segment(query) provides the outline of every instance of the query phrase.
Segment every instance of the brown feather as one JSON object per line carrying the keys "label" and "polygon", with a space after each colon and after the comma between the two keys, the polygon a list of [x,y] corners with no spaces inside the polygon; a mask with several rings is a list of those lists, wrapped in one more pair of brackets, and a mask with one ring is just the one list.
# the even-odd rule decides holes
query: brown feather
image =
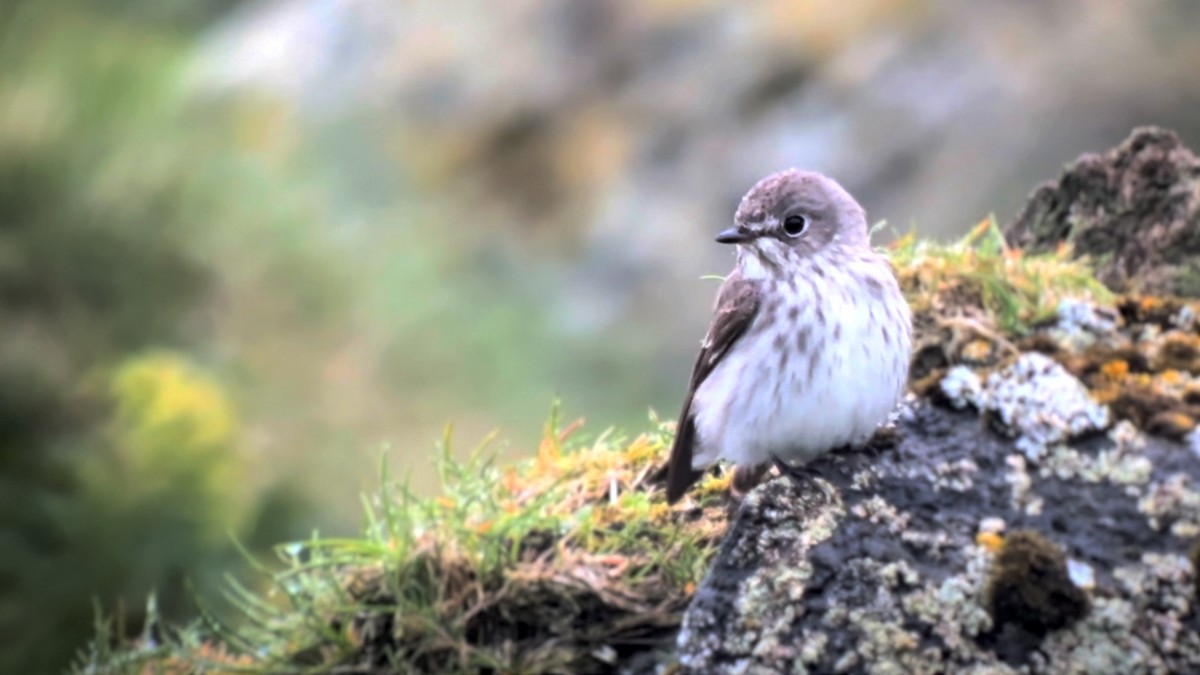
{"label": "brown feather", "polygon": [[696,360],[690,383],[679,418],[667,468],[667,501],[672,504],[678,501],[688,489],[703,473],[691,468],[696,431],[692,407],[694,397],[700,386],[732,346],[745,332],[756,316],[760,305],[759,288],[756,282],[743,279],[740,273],[736,271],[725,279],[718,293],[714,317]]}

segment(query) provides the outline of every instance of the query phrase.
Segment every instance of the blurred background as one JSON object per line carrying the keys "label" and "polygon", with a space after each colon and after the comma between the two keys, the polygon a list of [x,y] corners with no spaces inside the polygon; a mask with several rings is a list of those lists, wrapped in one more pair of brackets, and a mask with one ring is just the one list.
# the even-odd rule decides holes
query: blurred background
{"label": "blurred background", "polygon": [[1108,149],[1140,123],[1173,126],[1193,148],[1200,145],[1200,2],[845,0],[513,0],[4,0],[0,5],[0,634],[0,672],[56,672],[91,633],[96,604],[136,625],[148,592],[172,618],[190,616],[189,584],[204,598],[217,594],[222,573],[240,570],[234,537],[255,552],[315,530],[332,536],[357,532],[359,495],[376,487],[380,455],[424,490],[435,490],[430,461],[444,425],[453,422],[460,452],[498,428],[506,458],[530,453],[555,396],[595,434],[612,424],[637,430],[651,408],[673,418],[716,286],[700,276],[727,271],[731,252],[712,243],[746,189],[764,174],[792,165],[829,171],[859,197],[873,219],[939,239],[953,238],[991,211],[1006,222],[1032,188],[1081,152]]}

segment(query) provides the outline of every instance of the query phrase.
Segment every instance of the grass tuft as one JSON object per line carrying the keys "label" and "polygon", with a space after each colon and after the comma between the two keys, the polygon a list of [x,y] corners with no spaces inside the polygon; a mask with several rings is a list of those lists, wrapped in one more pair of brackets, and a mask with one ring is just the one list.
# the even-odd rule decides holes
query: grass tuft
{"label": "grass tuft", "polygon": [[1090,297],[1102,303],[1112,303],[1114,296],[1094,276],[1088,260],[1072,259],[1070,247],[1065,244],[1049,254],[1030,254],[1008,246],[994,218],[989,216],[958,241],[947,245],[918,239],[913,231],[890,245],[890,255],[904,291],[916,313],[930,312],[947,318],[967,308],[979,309],[1007,334],[1027,334],[1033,327],[1054,317],[1062,298]]}
{"label": "grass tuft", "polygon": [[276,547],[280,565],[261,568],[270,585],[264,593],[230,579],[230,595],[241,616],[232,623],[206,618],[167,636],[144,637],[118,650],[110,649],[112,630],[98,630],[96,644],[80,660],[75,672],[240,672],[255,673],[378,672],[603,672],[633,655],[666,646],[727,522],[719,488],[698,490],[691,504],[671,510],[649,482],[671,438],[671,426],[652,415],[652,430],[629,439],[610,429],[588,442],[579,433],[583,420],[562,424],[555,407],[533,459],[506,468],[494,465],[486,440],[460,461],[452,451],[452,430],[447,427],[439,449],[442,494],[432,498],[417,497],[407,483],[392,481],[382,466],[384,489],[364,502],[365,528],[361,538],[313,538]]}

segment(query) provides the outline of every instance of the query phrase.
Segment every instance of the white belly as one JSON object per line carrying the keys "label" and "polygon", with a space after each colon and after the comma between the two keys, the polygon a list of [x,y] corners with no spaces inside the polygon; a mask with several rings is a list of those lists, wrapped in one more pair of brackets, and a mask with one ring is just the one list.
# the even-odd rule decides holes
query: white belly
{"label": "white belly", "polygon": [[[753,324],[699,387],[693,405],[699,443],[692,464],[698,469],[722,457],[744,466],[766,462],[772,452],[787,460],[806,462],[837,447],[864,442],[895,407],[905,388],[911,343],[911,320],[905,303],[889,274],[885,287],[886,304],[863,290],[858,298],[844,293],[829,293],[820,301],[825,330],[819,328],[818,308],[808,288],[776,284],[775,291],[787,294],[787,301],[770,313],[760,313],[755,322],[773,321],[773,326],[756,331]],[[785,340],[792,354],[781,362],[779,339]],[[794,305],[798,310],[793,320],[788,309]],[[799,342],[806,342],[803,354],[797,350]]]}

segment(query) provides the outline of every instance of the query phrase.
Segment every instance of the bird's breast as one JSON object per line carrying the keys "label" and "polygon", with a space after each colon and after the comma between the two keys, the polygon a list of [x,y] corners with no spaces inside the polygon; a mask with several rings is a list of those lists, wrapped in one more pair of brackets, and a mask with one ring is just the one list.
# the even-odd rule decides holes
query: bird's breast
{"label": "bird's breast", "polygon": [[764,283],[759,312],[751,326],[697,390],[694,405],[699,444],[694,463],[698,468],[722,456],[740,464],[758,464],[772,453],[804,462],[836,447],[865,440],[894,407],[904,390],[911,343],[911,321],[908,308],[885,262],[882,266],[821,267],[791,277]]}

